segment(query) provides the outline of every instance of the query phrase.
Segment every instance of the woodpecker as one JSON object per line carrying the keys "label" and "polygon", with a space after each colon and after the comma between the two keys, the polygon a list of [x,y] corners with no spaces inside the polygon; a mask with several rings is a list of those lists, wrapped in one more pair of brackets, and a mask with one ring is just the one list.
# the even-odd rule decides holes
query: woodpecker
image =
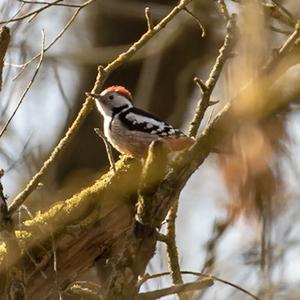
{"label": "woodpecker", "polygon": [[113,147],[122,154],[128,155],[134,157],[142,157],[146,155],[148,148],[152,141],[159,139],[163,140],[172,152],[182,150],[190,146],[194,143],[194,139],[187,137],[184,133],[161,120],[157,117],[134,106],[132,102],[133,99],[131,93],[125,88],[121,86],[112,86],[107,88],[99,94],[85,93],[94,99],[97,107],[104,119],[104,134]]}

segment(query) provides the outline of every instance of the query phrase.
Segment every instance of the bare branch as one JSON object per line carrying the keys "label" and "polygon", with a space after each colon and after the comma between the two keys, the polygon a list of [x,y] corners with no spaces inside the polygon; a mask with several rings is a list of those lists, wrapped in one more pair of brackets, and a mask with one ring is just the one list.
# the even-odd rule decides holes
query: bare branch
{"label": "bare branch", "polygon": [[40,13],[50,7],[64,0],[57,0],[44,6],[38,9],[27,14],[23,15],[19,17],[12,18],[8,20],[2,21],[0,21],[0,25],[5,24],[6,24],[23,20],[27,18]]}
{"label": "bare branch", "polygon": [[[53,3],[45,1],[37,1],[21,0],[15,0],[24,4],[28,4],[45,5],[57,6],[66,7],[70,7],[74,8],[82,6],[79,4],[75,4],[59,3]],[[61,0],[63,1],[65,0]]]}
{"label": "bare branch", "polygon": [[148,31],[152,31],[154,26],[153,23],[153,21],[151,16],[149,7],[146,7],[145,10],[145,19],[146,17]]}
{"label": "bare branch", "polygon": [[272,2],[284,12],[290,19],[292,23],[296,24],[297,22],[297,20],[291,12],[280,3],[280,1],[276,0],[272,0]]}
{"label": "bare branch", "polygon": [[218,0],[218,5],[220,12],[223,16],[226,21],[227,21],[231,18],[230,17],[226,4],[224,0]]}
{"label": "bare branch", "polygon": [[[260,298],[256,296],[247,290],[229,281],[222,279],[221,278],[210,274],[206,274],[201,272],[185,271],[181,271],[181,274],[192,275],[209,278],[215,281],[217,281],[233,287],[248,295],[254,299],[256,300],[260,300]],[[143,283],[148,280],[151,279],[159,278],[160,277],[170,275],[170,272],[162,272],[164,273],[159,273],[151,275],[148,275],[143,278]]]}
{"label": "bare branch", "polygon": [[[176,244],[176,232],[175,227],[178,207],[179,199],[178,197],[174,202],[174,203],[169,212],[167,219],[167,228],[166,239],[167,247],[168,265],[170,272],[172,278],[173,284],[182,284],[184,283],[181,275],[180,268],[178,250]],[[185,294],[179,293],[178,296],[180,300],[187,300],[188,298]]]}
{"label": "bare branch", "polygon": [[199,87],[200,87],[203,94],[201,99],[199,99],[196,110],[196,112],[190,125],[189,132],[189,136],[195,137],[196,136],[202,120],[206,111],[210,104],[210,97],[220,75],[224,65],[232,50],[234,44],[235,36],[236,17],[233,15],[228,22],[227,27],[227,32],[224,41],[223,46],[220,48],[219,53],[213,68],[210,73],[208,80],[204,83],[200,80],[196,78],[195,80]]}
{"label": "bare branch", "polygon": [[[79,7],[74,13],[66,24],[63,28],[51,42],[45,47],[44,52],[45,53],[62,37],[67,30],[72,24],[82,9],[88,5],[94,2],[96,0],[89,0],[87,1],[81,5]],[[21,68],[21,70],[17,76],[15,77],[18,77],[30,63],[37,59],[41,56],[41,51],[26,62],[22,64],[10,64],[15,67]]]}
{"label": "bare branch", "polygon": [[205,37],[206,31],[204,27],[198,17],[191,11],[186,7],[185,7],[184,11],[186,11],[198,24],[201,30],[201,33],[202,31],[201,37]]}
{"label": "bare branch", "polygon": [[213,280],[210,278],[206,278],[199,281],[188,283],[175,285],[171,287],[167,288],[159,289],[151,292],[141,293],[137,296],[137,300],[153,300],[173,294],[178,293],[176,294],[180,293],[202,289],[209,287],[213,285]]}
{"label": "bare branch", "polygon": [[198,86],[200,89],[203,95],[204,94],[207,92],[208,88],[206,84],[200,79],[197,77],[196,78],[195,76],[194,81]]}
{"label": "bare branch", "polygon": [[269,61],[262,69],[259,75],[261,76],[270,73],[282,60],[285,56],[295,45],[300,35],[300,21],[298,21],[293,32],[281,47],[275,54],[273,58],[272,56]]}
{"label": "bare branch", "polygon": [[94,128],[95,133],[102,139],[105,145],[107,155],[109,160],[110,166],[113,170],[115,173],[116,171],[115,162],[113,156],[111,147],[107,139],[103,133],[99,128]]}
{"label": "bare branch", "polygon": [[6,52],[8,48],[8,45],[10,41],[10,32],[8,27],[2,27],[0,30],[0,92],[2,88],[2,75],[4,63],[4,59]]}
{"label": "bare branch", "polygon": [[1,138],[11,122],[20,106],[22,103],[27,93],[31,87],[39,71],[43,61],[44,56],[45,36],[43,29],[42,31],[42,39],[41,44],[42,42],[41,49],[41,54],[40,59],[38,63],[35,71],[31,79],[21,96],[18,102],[11,115],[4,126],[1,130],[0,134],[0,138]]}

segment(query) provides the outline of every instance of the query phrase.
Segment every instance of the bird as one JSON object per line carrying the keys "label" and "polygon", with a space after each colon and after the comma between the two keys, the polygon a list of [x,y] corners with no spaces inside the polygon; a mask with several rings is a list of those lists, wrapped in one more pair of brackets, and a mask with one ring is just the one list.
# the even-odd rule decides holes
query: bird
{"label": "bird", "polygon": [[103,117],[104,121],[104,135],[113,147],[122,154],[134,157],[145,157],[152,142],[159,139],[163,141],[170,151],[178,151],[183,150],[189,147],[194,143],[194,139],[186,135],[181,131],[168,124],[156,116],[133,105],[133,97],[129,90],[122,86],[115,85],[107,88],[99,94],[91,93],[86,93],[86,95],[92,97],[95,101],[97,109]]}

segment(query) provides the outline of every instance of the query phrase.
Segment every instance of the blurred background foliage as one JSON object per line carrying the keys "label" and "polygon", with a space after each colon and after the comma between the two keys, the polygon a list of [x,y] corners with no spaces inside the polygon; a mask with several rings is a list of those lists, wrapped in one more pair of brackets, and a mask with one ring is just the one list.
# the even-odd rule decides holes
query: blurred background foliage
{"label": "blurred background foliage", "polygon": [[[177,241],[183,270],[206,271],[235,282],[266,299],[300,299],[299,215],[300,211],[299,198],[300,146],[298,101],[300,88],[299,43],[270,77],[258,87],[243,95],[242,105],[236,105],[237,115],[250,108],[253,113],[258,113],[260,100],[272,85],[271,102],[284,97],[294,102],[279,114],[259,124],[252,121],[238,129],[230,142],[229,153],[211,156],[189,181],[181,196],[177,225]],[[3,182],[5,191],[11,199],[35,173],[74,119],[83,102],[85,92],[91,90],[97,73],[97,65],[110,63],[120,52],[125,50],[147,30],[144,14],[145,6],[149,7],[155,24],[176,5],[177,1],[97,0],[84,8],[63,35],[46,53],[41,69],[30,90],[0,143],[0,163],[5,172]],[[125,86],[133,92],[135,104],[158,115],[186,132],[201,93],[192,80],[196,76],[206,80],[223,41],[226,24],[217,1],[197,0],[188,6],[198,20],[183,11],[126,64],[115,71],[106,81],[105,86],[116,84]],[[283,20],[271,16],[273,1],[226,1],[230,13],[237,13],[239,35],[232,57],[228,60],[213,94],[213,100],[220,100],[219,104],[209,109],[202,125],[201,131],[216,112],[239,93],[242,87],[258,75],[262,66],[293,31],[294,18],[300,17],[300,6],[297,0],[279,1],[292,13]],[[103,143],[95,135],[93,128],[102,126],[99,114],[94,110],[90,114],[71,143],[55,163],[44,182],[25,204],[31,212],[43,210],[56,201],[64,199],[88,185],[109,167]],[[3,71],[3,88],[0,95],[1,127],[7,120],[26,85],[31,79],[37,60],[29,64],[20,75],[18,64],[23,64],[41,50],[41,28],[45,31],[46,45],[62,30],[76,8],[61,6],[52,6],[30,19],[8,24],[11,31],[11,43],[5,60],[6,64]],[[218,284],[201,294],[195,292],[194,299],[246,299],[237,290]],[[42,5],[10,0],[0,2],[0,18],[7,21],[21,8],[24,14]],[[156,255],[149,265],[149,272],[154,273],[167,270],[167,261],[163,245],[159,244]],[[169,278],[159,278],[143,285],[144,290],[165,286]],[[96,270],[90,270],[81,278],[97,280]],[[199,19],[205,30],[205,38],[199,25]],[[79,1],[63,1],[67,3],[83,3]],[[22,213],[22,218],[29,217]]]}

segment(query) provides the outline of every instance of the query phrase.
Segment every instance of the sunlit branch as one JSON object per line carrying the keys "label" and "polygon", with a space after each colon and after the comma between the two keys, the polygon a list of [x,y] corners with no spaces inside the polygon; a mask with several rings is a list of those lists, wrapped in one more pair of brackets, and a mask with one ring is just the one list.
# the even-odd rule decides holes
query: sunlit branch
{"label": "sunlit branch", "polygon": [[151,8],[147,7],[145,9],[145,19],[146,17],[148,31],[152,31],[154,26],[153,23],[153,21],[150,13],[150,9]]}
{"label": "sunlit branch", "polygon": [[[181,274],[190,275],[209,278],[215,281],[217,281],[235,288],[251,297],[256,300],[260,300],[260,298],[255,295],[247,290],[243,288],[238,285],[231,282],[223,279],[219,277],[209,274],[199,272],[187,271],[181,271]],[[147,275],[142,279],[142,283],[146,282],[148,280],[170,275],[170,272],[162,272],[164,273],[159,273],[151,275]]]}
{"label": "sunlit branch", "polygon": [[218,0],[218,5],[220,12],[223,16],[226,21],[228,21],[230,18],[229,12],[228,11],[227,6],[225,2],[225,0]]}
{"label": "sunlit branch", "polygon": [[[20,0],[15,0],[24,4],[28,4],[45,5],[57,6],[66,7],[70,7],[74,8],[82,6],[80,4],[76,4],[60,3],[53,3],[45,1],[36,1]],[[65,0],[61,0],[63,1]]]}

